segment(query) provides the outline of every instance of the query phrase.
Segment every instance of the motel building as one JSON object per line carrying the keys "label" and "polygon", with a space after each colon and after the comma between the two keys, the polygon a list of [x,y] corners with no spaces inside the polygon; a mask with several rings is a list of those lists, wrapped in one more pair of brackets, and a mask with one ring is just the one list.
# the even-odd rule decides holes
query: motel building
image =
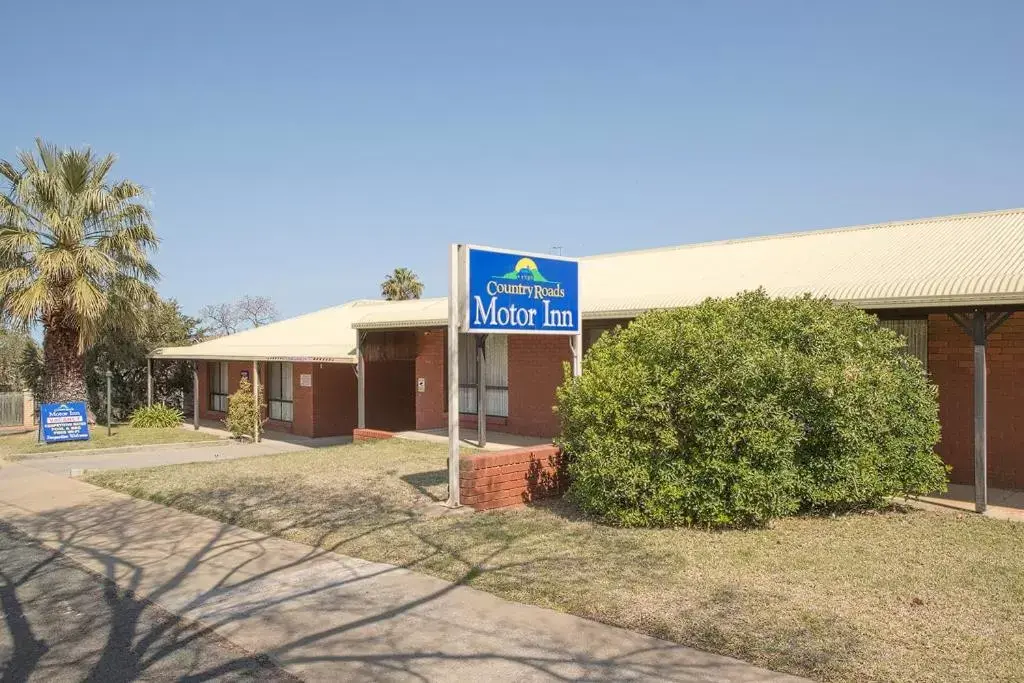
{"label": "motel building", "polygon": [[[579,260],[583,352],[603,333],[649,310],[695,305],[707,297],[724,297],[761,287],[774,296],[816,295],[857,306],[878,316],[882,324],[905,335],[908,351],[921,359],[939,391],[942,436],[937,451],[952,468],[951,483],[976,484],[976,463],[986,462],[981,488],[1024,489],[1024,209],[1017,209],[661,248],[586,257]],[[257,378],[264,390],[269,430],[310,437],[344,436],[358,427],[387,431],[444,430],[447,425],[447,298],[436,298],[397,302],[356,301],[192,346],[158,349],[150,358],[194,360],[198,419],[222,420],[227,403],[242,377]],[[477,392],[482,374],[487,431],[550,439],[559,431],[558,417],[553,410],[556,387],[563,381],[563,364],[573,361],[572,336],[512,334],[459,335],[459,425],[471,435],[478,427]],[[499,315],[481,300],[482,309],[469,314]],[[361,420],[359,369],[363,368]]]}

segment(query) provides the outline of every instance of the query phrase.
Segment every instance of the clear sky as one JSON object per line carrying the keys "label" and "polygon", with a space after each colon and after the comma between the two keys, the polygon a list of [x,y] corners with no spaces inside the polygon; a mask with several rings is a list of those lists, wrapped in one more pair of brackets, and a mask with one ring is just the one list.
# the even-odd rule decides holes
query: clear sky
{"label": "clear sky", "polygon": [[544,252],[557,245],[572,255],[1024,205],[1024,3],[1015,1],[731,2],[553,0],[501,2],[304,2],[202,1],[102,3],[96,2],[6,2],[0,11],[5,57],[3,104],[0,108],[0,157],[11,158],[39,135],[64,146],[85,144],[121,155],[116,171],[149,187],[162,246],[155,260],[163,275],[161,293],[178,298],[188,311],[246,293],[272,296],[286,316],[361,297],[378,297],[381,278],[396,266],[412,267],[426,283],[426,295],[445,294],[446,244],[457,241]]}

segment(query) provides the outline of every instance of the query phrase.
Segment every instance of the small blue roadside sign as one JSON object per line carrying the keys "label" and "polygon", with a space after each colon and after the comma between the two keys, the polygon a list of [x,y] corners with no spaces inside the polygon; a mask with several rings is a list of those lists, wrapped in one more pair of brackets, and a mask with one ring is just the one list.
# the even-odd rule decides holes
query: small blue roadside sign
{"label": "small blue roadside sign", "polygon": [[88,440],[89,432],[86,406],[84,402],[42,404],[40,408],[40,424],[43,441],[47,443]]}
{"label": "small blue roadside sign", "polygon": [[466,247],[466,287],[464,296],[463,331],[473,333],[578,334],[581,330],[579,303],[579,266],[577,260],[474,247]]}

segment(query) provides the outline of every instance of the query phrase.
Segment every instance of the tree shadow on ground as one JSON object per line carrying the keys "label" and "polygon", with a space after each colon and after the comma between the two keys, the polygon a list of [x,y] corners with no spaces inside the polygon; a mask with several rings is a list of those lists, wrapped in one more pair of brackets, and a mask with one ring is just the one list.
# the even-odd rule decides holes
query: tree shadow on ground
{"label": "tree shadow on ground", "polygon": [[[504,558],[512,540],[488,537],[486,543],[457,546],[421,532],[412,524],[416,516],[362,490],[320,497],[301,487],[283,488],[256,482],[242,491],[186,492],[188,505],[217,510],[219,518],[281,533],[303,531],[311,548],[290,543],[285,550],[276,538],[191,516],[183,530],[181,516],[157,505],[119,497],[84,507],[70,506],[35,515],[23,510],[13,522],[19,529],[46,542],[51,551],[46,563],[62,553],[100,572],[106,581],[104,619],[67,636],[72,641],[45,645],[34,635],[18,590],[39,568],[29,568],[17,577],[4,575],[0,594],[14,651],[0,677],[4,681],[23,680],[43,668],[54,647],[72,649],[101,623],[107,630],[101,648],[88,654],[88,681],[132,680],[147,675],[205,635],[242,633],[254,623],[289,635],[273,647],[254,654],[295,671],[337,671],[338,679],[401,678],[415,680],[481,676],[485,670],[546,679],[605,681],[663,676],[674,679],[729,680],[746,668],[740,663],[695,653],[686,648],[581,623],[578,632],[509,632],[473,611],[473,601],[458,589],[490,572],[514,573],[524,565]],[[419,550],[414,559],[398,567],[350,560],[332,553],[363,535],[400,528],[417,540]],[[452,583],[419,577],[430,589],[404,592],[399,583],[407,567],[427,562],[441,554],[461,568]],[[179,681],[222,680],[251,670],[255,655],[246,653],[213,666],[194,665],[176,669]],[[397,592],[390,601],[373,598],[389,588]],[[186,620],[162,612],[155,604],[168,608]],[[418,623],[413,638],[405,619]]]}
{"label": "tree shadow on ground", "polygon": [[418,491],[421,495],[425,496],[436,502],[442,502],[447,499],[447,491],[440,488],[445,486],[448,481],[448,472],[444,469],[439,470],[418,472],[401,476],[400,479],[408,484]]}

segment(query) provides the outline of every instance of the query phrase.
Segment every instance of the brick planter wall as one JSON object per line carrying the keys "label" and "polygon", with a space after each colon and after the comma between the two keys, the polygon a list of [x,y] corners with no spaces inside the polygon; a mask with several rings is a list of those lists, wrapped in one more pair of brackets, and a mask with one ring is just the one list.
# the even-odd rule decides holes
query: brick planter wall
{"label": "brick planter wall", "polygon": [[395,438],[392,432],[383,430],[363,428],[365,429],[355,428],[352,433],[353,441],[369,441]]}
{"label": "brick planter wall", "polygon": [[560,495],[564,491],[566,483],[559,448],[553,444],[534,447],[469,455],[460,457],[460,494],[462,503],[477,510],[485,510],[517,506],[542,498]]}

